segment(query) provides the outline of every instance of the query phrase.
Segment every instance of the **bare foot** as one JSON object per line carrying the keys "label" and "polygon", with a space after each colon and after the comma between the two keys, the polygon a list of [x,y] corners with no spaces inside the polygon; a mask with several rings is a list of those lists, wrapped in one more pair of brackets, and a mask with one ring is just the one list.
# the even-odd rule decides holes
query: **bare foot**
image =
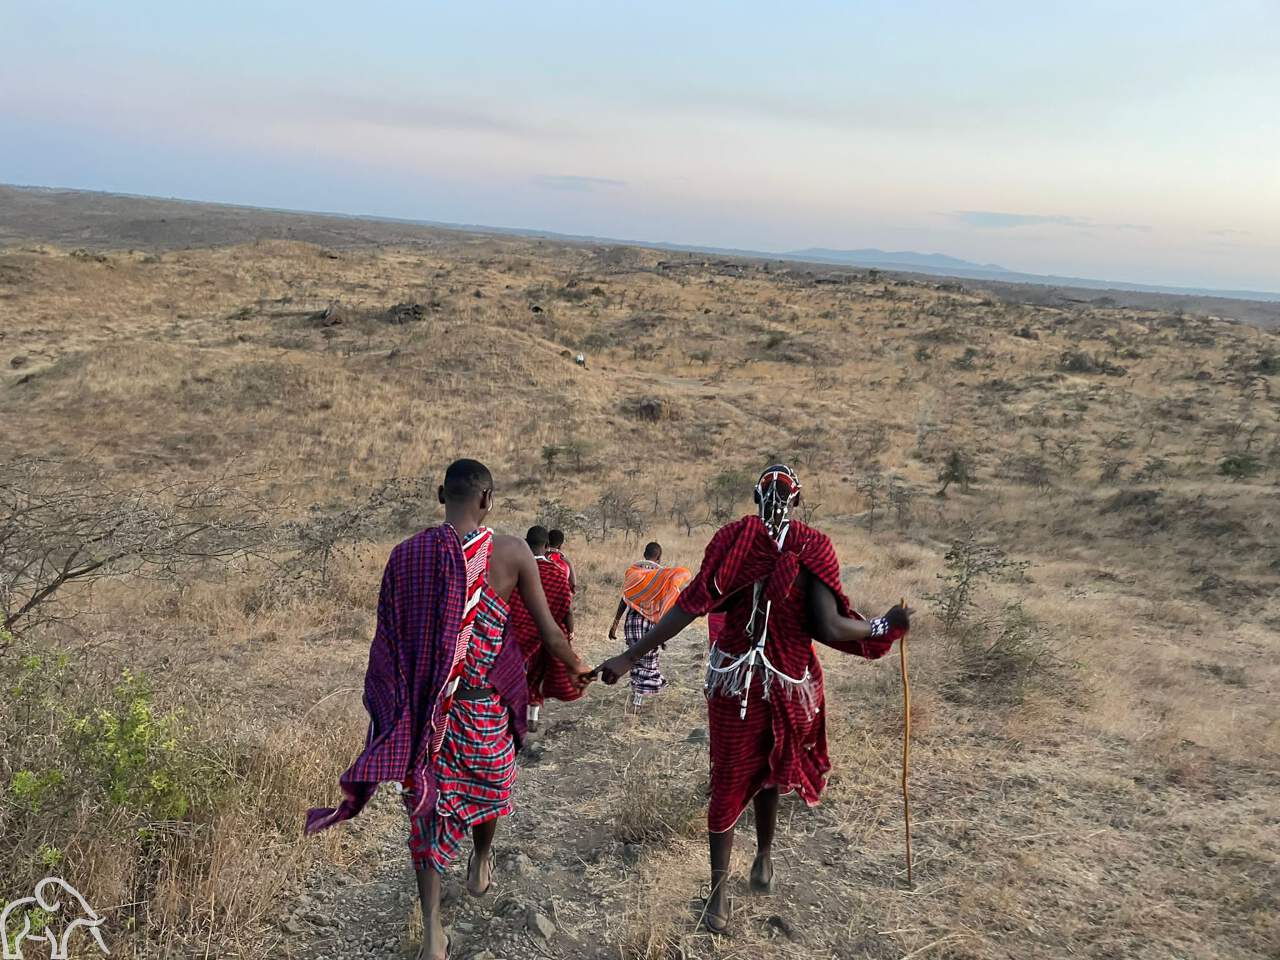
{"label": "bare foot", "polygon": [[749,884],[751,890],[756,893],[769,894],[773,893],[773,884],[774,872],[770,854],[766,852],[757,854],[750,871]]}
{"label": "bare foot", "polygon": [[492,886],[495,866],[495,856],[491,848],[487,856],[480,858],[476,858],[474,849],[468,863],[468,871],[466,885],[468,892],[473,896],[477,897],[485,895]]}
{"label": "bare foot", "polygon": [[433,922],[424,924],[423,940],[416,960],[448,960],[450,943],[438,918]]}

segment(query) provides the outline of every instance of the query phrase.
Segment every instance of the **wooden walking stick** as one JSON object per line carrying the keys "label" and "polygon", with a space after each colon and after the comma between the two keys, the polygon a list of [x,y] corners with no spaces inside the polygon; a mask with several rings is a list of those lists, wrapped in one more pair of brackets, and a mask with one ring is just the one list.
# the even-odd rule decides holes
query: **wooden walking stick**
{"label": "wooden walking stick", "polygon": [[[911,714],[907,648],[907,635],[905,634],[899,639],[900,661],[903,689],[904,715],[902,773],[901,781],[904,805],[907,876],[908,885],[913,886],[912,866],[910,801],[908,781],[909,771],[910,749]],[[906,610],[906,601],[902,598],[899,605]]]}

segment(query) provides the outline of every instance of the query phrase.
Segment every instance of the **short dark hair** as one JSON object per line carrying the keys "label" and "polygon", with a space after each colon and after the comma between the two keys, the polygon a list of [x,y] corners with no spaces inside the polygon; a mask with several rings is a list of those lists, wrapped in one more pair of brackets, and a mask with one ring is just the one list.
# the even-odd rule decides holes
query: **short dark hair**
{"label": "short dark hair", "polygon": [[534,525],[528,529],[525,539],[531,550],[538,553],[546,549],[548,542],[548,532],[546,528],[540,525]]}
{"label": "short dark hair", "polygon": [[565,538],[563,531],[559,529],[552,529],[548,531],[548,546],[554,549],[561,547],[563,545]]}
{"label": "short dark hair", "polygon": [[493,490],[493,477],[488,468],[477,460],[463,458],[454,461],[446,470],[443,486],[446,502],[459,503],[472,499],[486,490]]}
{"label": "short dark hair", "polygon": [[656,541],[652,541],[645,546],[644,553],[644,558],[648,560],[655,560],[661,555],[662,549],[660,544]]}

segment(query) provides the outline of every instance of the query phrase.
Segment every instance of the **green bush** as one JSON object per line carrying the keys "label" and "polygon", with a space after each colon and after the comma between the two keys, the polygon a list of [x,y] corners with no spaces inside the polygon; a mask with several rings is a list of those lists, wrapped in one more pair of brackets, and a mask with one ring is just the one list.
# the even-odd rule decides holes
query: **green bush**
{"label": "green bush", "polygon": [[1223,458],[1219,464],[1219,473],[1234,480],[1242,480],[1257,476],[1261,471],[1261,462],[1257,457],[1250,454],[1232,454]]}
{"label": "green bush", "polygon": [[[298,846],[299,827],[306,807],[332,789],[360,719],[342,712],[318,740],[301,729],[233,729],[214,717],[198,725],[140,674],[113,667],[100,653],[72,656],[40,646],[33,640],[0,635],[0,856],[6,894],[26,890],[51,873],[66,877],[108,915],[113,949],[124,939],[167,945],[161,956],[178,955],[171,946],[196,940],[202,949],[258,935],[259,921],[289,879],[307,867],[314,854]],[[210,901],[220,906],[216,918],[209,918]],[[234,848],[234,859],[220,855]]]}
{"label": "green bush", "polygon": [[[28,649],[5,669],[6,715],[11,724],[4,754],[6,820],[39,819],[75,805],[91,805],[143,831],[152,823],[181,820],[190,813],[194,802],[211,802],[217,778],[212,776],[193,743],[193,732],[180,710],[163,709],[156,704],[153,690],[146,678],[125,670],[116,684],[87,696],[82,682],[77,682],[70,658],[64,654]],[[10,856],[45,859],[42,846],[5,852]]]}

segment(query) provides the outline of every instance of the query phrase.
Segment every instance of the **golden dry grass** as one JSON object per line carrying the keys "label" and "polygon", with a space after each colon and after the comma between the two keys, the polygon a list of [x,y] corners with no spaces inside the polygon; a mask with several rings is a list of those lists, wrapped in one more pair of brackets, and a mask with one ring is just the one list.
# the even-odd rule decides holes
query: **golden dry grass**
{"label": "golden dry grass", "polygon": [[[435,477],[458,454],[483,458],[499,478],[498,528],[517,533],[557,501],[576,522],[569,550],[580,572],[579,644],[601,658],[622,569],[636,551],[617,528],[601,538],[599,502],[608,493],[630,501],[644,537],[663,540],[669,560],[695,566],[710,530],[708,480],[786,457],[801,471],[810,518],[834,537],[854,604],[874,613],[905,595],[922,609],[914,634],[917,891],[902,890],[897,766],[900,707],[895,666],[826,657],[834,775],[821,808],[784,807],[779,839],[782,894],[766,902],[737,897],[734,939],[698,935],[692,918],[706,881],[699,811],[707,768],[698,743],[700,639],[684,639],[669,655],[675,687],[650,717],[624,717],[621,694],[596,687],[582,704],[556,707],[542,758],[523,773],[511,837],[538,867],[509,881],[515,893],[556,911],[563,957],[1269,957],[1280,951],[1280,850],[1275,835],[1280,748],[1276,502],[1278,337],[1246,326],[1104,306],[1032,307],[934,285],[666,254],[459,235],[425,246],[332,250],[280,241],[212,249],[78,256],[47,246],[0,254],[1,455],[31,454],[103,464],[120,483],[223,469],[259,476],[285,522],[327,515],[359,501],[387,477]],[[355,723],[379,568],[391,544],[437,516],[428,497],[382,517],[359,542],[343,542],[324,590],[263,586],[270,572],[256,565],[172,584],[111,582],[78,599],[84,616],[49,638],[145,668],[174,691],[194,682],[232,733],[291,745],[325,717]],[[278,891],[317,882],[312,861],[374,872],[400,822],[393,811],[327,847],[293,840],[262,870],[260,813],[232,810],[208,861],[184,873],[184,905],[158,886],[150,940],[169,952],[249,957],[280,938]],[[1030,564],[1026,576],[996,581],[980,596],[980,618],[1018,600],[1070,671],[1009,701],[956,680],[958,654],[922,597],[937,590],[947,548],[967,529]],[[347,727],[347,749],[262,792],[284,800],[283,819],[333,797],[332,774],[359,740]],[[969,458],[975,484],[936,498],[938,472],[954,449]],[[85,853],[69,865],[109,904],[113,867]],[[1126,368],[1124,376],[1073,370],[1069,350]],[[1220,471],[1229,454],[1257,457],[1258,474],[1236,481]],[[423,320],[394,326],[382,315],[400,301],[423,304]],[[480,930],[511,933],[519,922],[466,908]],[[326,327],[311,315],[340,303],[343,322]],[[638,863],[620,860],[623,842],[639,843]],[[887,502],[891,475],[910,503]],[[655,400],[656,419],[637,415],[639,400]],[[545,448],[577,448],[548,465]],[[865,478],[883,477],[872,502]]]}

